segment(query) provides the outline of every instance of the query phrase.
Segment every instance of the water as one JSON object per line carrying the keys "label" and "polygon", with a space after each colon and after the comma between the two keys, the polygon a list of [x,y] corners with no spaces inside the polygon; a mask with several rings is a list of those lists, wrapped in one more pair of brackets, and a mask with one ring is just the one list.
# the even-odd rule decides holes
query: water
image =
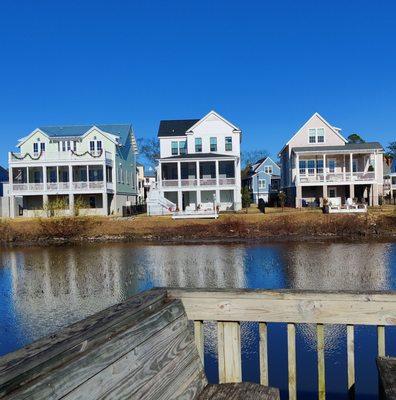
{"label": "water", "polygon": [[[396,290],[396,243],[366,243],[360,244],[330,243],[279,243],[254,245],[183,245],[173,246],[118,244],[92,244],[80,246],[2,250],[0,254],[0,355],[10,352],[63,327],[122,300],[135,293],[157,286],[249,288],[281,288],[346,290]],[[376,327],[356,327],[356,376],[357,398],[377,398],[377,378],[374,360],[376,353]],[[326,382],[329,398],[345,398],[346,379],[346,330],[344,326],[326,326]],[[297,377],[299,393],[304,398],[317,398],[317,387],[315,327],[308,325],[297,325]],[[281,388],[283,396],[287,387],[287,361],[285,324],[269,324],[269,348],[270,384]],[[259,381],[258,340],[258,327],[256,323],[242,323],[243,380]],[[210,381],[217,381],[216,329],[213,324],[205,323],[205,358]],[[396,355],[396,329],[387,327],[387,354]]]}

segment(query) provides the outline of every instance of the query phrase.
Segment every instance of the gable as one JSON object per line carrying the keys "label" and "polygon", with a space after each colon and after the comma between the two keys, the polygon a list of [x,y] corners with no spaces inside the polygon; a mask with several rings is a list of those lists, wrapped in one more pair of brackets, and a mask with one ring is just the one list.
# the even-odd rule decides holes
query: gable
{"label": "gable", "polygon": [[270,157],[266,157],[256,169],[256,171],[265,171],[265,167],[268,166],[272,166],[272,174],[280,175],[280,168]]}
{"label": "gable", "polygon": [[216,111],[211,111],[205,116],[188,129],[187,134],[200,134],[198,135],[207,134],[213,134],[217,133],[224,134],[230,134],[234,133],[239,134],[241,133],[240,129],[215,112]]}
{"label": "gable", "polygon": [[[322,117],[317,113],[315,113],[297,132],[287,143],[285,148],[288,144],[290,148],[294,147],[313,146],[327,146],[344,145],[347,141],[339,132]],[[320,143],[309,143],[309,129],[317,129],[322,128],[324,132],[324,142]]]}

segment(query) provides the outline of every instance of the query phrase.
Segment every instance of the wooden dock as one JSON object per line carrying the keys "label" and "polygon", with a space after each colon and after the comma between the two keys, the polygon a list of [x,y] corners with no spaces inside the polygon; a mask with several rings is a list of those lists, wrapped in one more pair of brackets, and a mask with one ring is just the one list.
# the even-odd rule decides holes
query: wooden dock
{"label": "wooden dock", "polygon": [[[287,324],[288,381],[290,399],[296,399],[298,385],[296,359],[296,324],[316,324],[317,344],[318,399],[326,399],[324,324],[343,324],[347,326],[347,348],[346,352],[348,385],[345,389],[353,398],[355,383],[355,325],[377,325],[378,356],[385,356],[385,326],[396,325],[396,293],[376,292],[367,293],[278,290],[220,290],[154,289],[135,296],[72,325],[57,333],[0,358],[0,398],[9,399],[151,399],[256,399],[279,400],[279,390],[269,387],[268,336],[267,323],[279,322]],[[260,384],[242,382],[241,342],[241,321],[255,321],[259,323]],[[218,365],[220,385],[208,385],[204,368],[204,321],[217,322]]]}

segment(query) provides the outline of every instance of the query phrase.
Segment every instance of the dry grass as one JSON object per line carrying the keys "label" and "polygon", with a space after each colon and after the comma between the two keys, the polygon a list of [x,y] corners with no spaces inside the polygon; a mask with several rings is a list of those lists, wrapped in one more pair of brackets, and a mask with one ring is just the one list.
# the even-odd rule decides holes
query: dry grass
{"label": "dry grass", "polygon": [[252,207],[248,213],[228,214],[221,215],[218,220],[172,220],[170,216],[158,217],[139,216],[135,218],[126,219],[106,217],[71,217],[40,219],[20,219],[4,221],[0,221],[0,243],[34,243],[41,242],[91,240],[146,240],[168,241],[201,240],[248,239],[287,238],[296,237],[303,239],[307,237],[347,237],[351,238],[376,237],[396,238],[396,208],[391,206],[385,206],[381,209],[371,209],[367,215],[325,215],[317,210],[306,210],[302,211],[294,209],[268,209],[266,214],[257,213]]}

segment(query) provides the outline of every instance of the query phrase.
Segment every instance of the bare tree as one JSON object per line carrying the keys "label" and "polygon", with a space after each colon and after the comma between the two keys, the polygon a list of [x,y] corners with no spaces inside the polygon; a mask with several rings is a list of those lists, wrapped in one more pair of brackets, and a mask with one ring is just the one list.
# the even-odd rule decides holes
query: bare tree
{"label": "bare tree", "polygon": [[268,151],[264,149],[255,149],[257,150],[241,151],[242,168],[246,168],[248,165],[252,165],[253,164],[257,161],[268,156]]}
{"label": "bare tree", "polygon": [[137,141],[139,153],[138,157],[139,161],[155,170],[156,164],[157,166],[157,161],[160,157],[160,149],[159,140],[155,138],[138,138]]}

